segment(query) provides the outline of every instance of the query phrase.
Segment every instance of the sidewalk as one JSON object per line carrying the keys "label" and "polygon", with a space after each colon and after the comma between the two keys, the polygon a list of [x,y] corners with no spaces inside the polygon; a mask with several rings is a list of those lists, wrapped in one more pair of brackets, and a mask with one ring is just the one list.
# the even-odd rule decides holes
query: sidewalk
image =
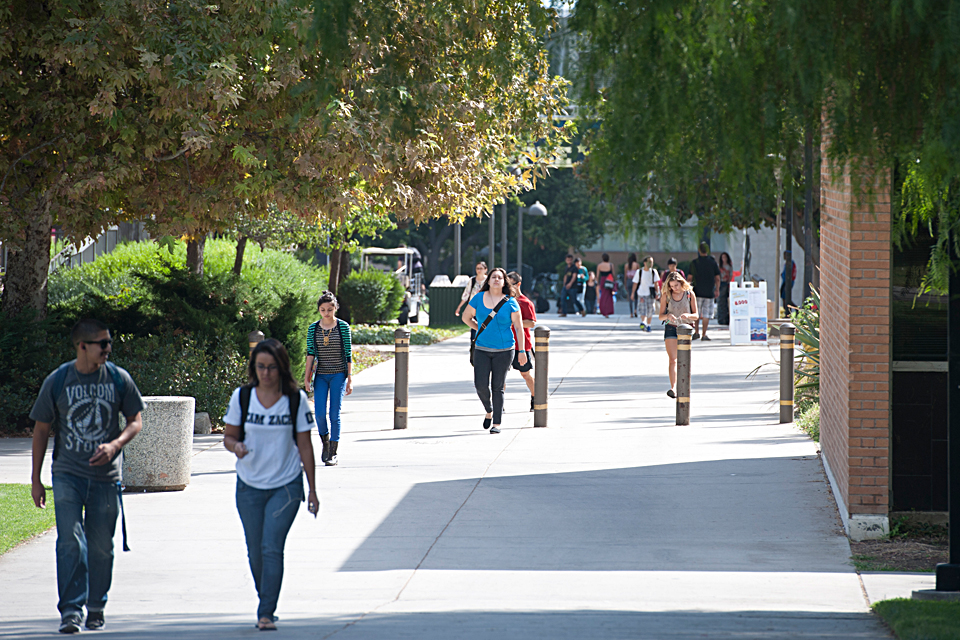
{"label": "sidewalk", "polygon": [[[509,375],[503,434],[491,435],[481,428],[483,413],[473,390],[466,335],[419,350],[411,356],[409,429],[392,431],[393,361],[359,373],[345,408],[339,467],[317,469],[323,507],[317,521],[302,510],[287,541],[285,578],[278,611],[280,634],[292,638],[558,639],[563,638],[891,638],[869,611],[814,444],[793,427],[777,425],[778,370],[771,366],[749,381],[745,374],[776,357],[777,347],[730,347],[724,331],[711,331],[714,342],[693,345],[692,425],[674,427],[675,404],[669,397],[662,333],[639,333],[629,317],[545,317],[540,321],[551,328],[549,429],[533,429],[527,390],[516,373]],[[131,553],[118,552],[105,634],[125,638],[237,638],[253,636],[256,599],[234,501],[233,458],[213,435],[196,437],[192,482],[184,492],[125,495]],[[36,637],[56,633],[55,534],[49,534],[0,557],[0,637]],[[0,440],[0,470],[28,481],[29,460]]]}

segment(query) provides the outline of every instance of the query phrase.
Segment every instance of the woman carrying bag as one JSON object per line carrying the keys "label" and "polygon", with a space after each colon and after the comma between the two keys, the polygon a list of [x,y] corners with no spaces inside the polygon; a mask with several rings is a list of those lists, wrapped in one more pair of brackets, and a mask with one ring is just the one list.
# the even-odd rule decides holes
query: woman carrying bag
{"label": "woman carrying bag", "polygon": [[667,395],[672,398],[676,398],[676,392],[678,338],[677,327],[681,324],[695,324],[698,318],[697,303],[696,298],[692,293],[692,287],[678,271],[673,271],[666,275],[661,295],[659,319],[665,323],[664,339],[669,361],[668,366],[668,372],[671,388],[667,391]]}
{"label": "woman carrying bag", "polygon": [[249,384],[234,390],[224,421],[224,447],[237,456],[236,471],[237,475],[236,502],[245,535],[250,566],[259,598],[257,625],[260,630],[275,630],[275,614],[283,575],[283,555],[286,538],[298,511],[299,504],[304,501],[303,476],[305,471],[309,488],[306,499],[309,512],[316,517],[320,506],[315,483],[315,463],[311,435],[313,416],[308,407],[306,394],[299,389],[291,373],[289,357],[285,347],[274,338],[259,342],[252,352],[248,364]]}
{"label": "woman carrying bag", "polygon": [[527,362],[525,344],[515,345],[514,330],[518,341],[525,343],[521,314],[514,285],[507,279],[505,269],[495,267],[488,276],[480,292],[471,299],[462,316],[462,321],[477,333],[472,353],[475,387],[486,412],[483,427],[493,434],[500,433],[504,401],[505,379],[513,362],[515,350],[518,363],[522,366]]}

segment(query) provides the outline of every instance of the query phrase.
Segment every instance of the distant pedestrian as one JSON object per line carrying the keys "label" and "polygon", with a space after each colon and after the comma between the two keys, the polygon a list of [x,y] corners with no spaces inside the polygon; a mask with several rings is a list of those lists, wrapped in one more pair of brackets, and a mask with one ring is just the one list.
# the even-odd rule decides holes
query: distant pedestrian
{"label": "distant pedestrian", "polygon": [[524,380],[531,395],[530,411],[534,411],[534,399],[535,383],[532,371],[534,364],[534,351],[530,333],[531,329],[535,328],[537,318],[534,304],[521,291],[522,277],[516,272],[509,272],[506,277],[513,284],[517,292],[517,300],[520,310],[524,336],[524,341],[527,362],[521,365],[519,361],[520,349],[520,343],[514,327],[515,351],[513,368],[518,371]]}
{"label": "distant pedestrian", "polygon": [[577,282],[579,275],[579,268],[575,263],[574,256],[568,253],[565,259],[566,267],[561,285],[561,302],[559,316],[564,317],[569,313],[575,310],[582,314],[584,309],[578,298]]}
{"label": "distant pedestrian", "polygon": [[[634,282],[634,278],[640,267],[636,254],[631,253],[628,258],[625,268],[624,275],[624,283],[627,287]],[[631,318],[637,317],[637,310],[638,300],[632,293],[629,299],[629,309]]]}
{"label": "distant pedestrian", "polygon": [[667,266],[667,270],[661,273],[658,285],[659,293],[663,290],[665,281],[668,275],[673,272],[677,272],[686,279],[686,275],[683,270],[678,269],[678,263],[675,257],[668,258]]}
{"label": "distant pedestrian", "polygon": [[104,611],[112,578],[116,521],[122,509],[121,489],[122,449],[141,431],[143,403],[139,390],[127,371],[108,362],[112,341],[108,327],[98,320],[86,319],[75,323],[69,336],[76,350],[76,359],[60,366],[45,379],[29,417],[34,421],[32,456],[32,498],[37,507],[46,508],[46,491],[40,477],[51,428],[55,435],[52,467],[53,489],[57,530],[56,555],[61,633],[79,633],[84,606],[87,610],[86,627],[92,630],[103,629],[105,622]]}
{"label": "distant pedestrian", "polygon": [[516,289],[506,276],[505,270],[498,267],[491,271],[481,291],[471,300],[462,317],[463,322],[477,331],[473,362],[475,387],[486,412],[483,427],[493,433],[500,433],[502,418],[506,375],[516,354],[516,360],[521,366],[527,362],[527,343],[517,344],[514,339],[514,334],[518,342],[525,339]]}
{"label": "distant pedestrian", "polygon": [[719,259],[719,267],[721,275],[721,281],[719,294],[717,302],[717,320],[719,325],[729,326],[729,294],[730,284],[733,279],[733,265],[730,255],[726,252],[721,252]]}
{"label": "distant pedestrian", "polygon": [[668,365],[668,372],[671,388],[667,391],[667,395],[672,398],[676,398],[677,358],[677,325],[697,322],[697,301],[689,284],[679,272],[671,272],[666,275],[661,296],[659,319],[665,322],[664,341],[669,360]]}
{"label": "distant pedestrian", "polygon": [[[786,287],[787,289],[787,277],[788,265],[790,265],[791,274],[789,284],[791,292],[797,277],[797,270],[795,261],[792,260],[792,251],[783,251],[783,261],[781,269],[781,278],[780,297],[783,304],[784,311],[784,315],[789,314],[790,310],[788,309]],[[793,302],[791,296],[791,303]]]}
{"label": "distant pedestrian", "polygon": [[456,316],[460,317],[461,308],[469,302],[480,290],[486,278],[488,267],[484,261],[480,261],[475,266],[475,275],[471,277],[461,296],[461,301],[458,305],[455,311]]}
{"label": "distant pedestrian", "polygon": [[244,531],[250,567],[259,599],[257,613],[258,629],[275,630],[275,615],[284,569],[283,553],[287,535],[297,514],[299,504],[304,501],[303,476],[305,471],[309,489],[306,499],[309,512],[316,517],[320,506],[315,481],[315,461],[310,432],[313,425],[313,415],[309,410],[306,393],[299,389],[292,374],[287,349],[276,339],[266,339],[255,346],[248,361],[248,384],[234,390],[224,420],[224,447],[236,455],[236,504]]}
{"label": "distant pedestrian", "polygon": [[582,308],[581,315],[584,316],[588,313],[585,301],[587,282],[589,279],[589,270],[584,266],[580,257],[575,257],[575,265],[577,269],[577,298]]}
{"label": "distant pedestrian", "polygon": [[[319,435],[323,444],[321,460],[326,466],[338,465],[338,449],[341,431],[341,410],[343,399],[352,393],[352,336],[349,324],[335,315],[339,307],[338,300],[332,292],[324,290],[318,301],[318,310],[322,318],[309,326],[307,334],[307,351],[304,386],[307,393],[314,392],[314,403]],[[329,430],[327,420],[328,397],[329,401]]]}
{"label": "distant pedestrian", "polygon": [[584,299],[584,304],[587,314],[597,314],[598,286],[594,271],[590,272],[587,283]]}
{"label": "distant pedestrian", "polygon": [[700,338],[706,342],[711,340],[707,334],[708,325],[715,308],[715,302],[719,294],[721,279],[721,272],[714,258],[709,255],[709,245],[705,242],[701,242],[699,246],[699,256],[692,262],[691,271],[694,277],[694,292],[697,298],[697,304],[702,332],[695,327],[695,332],[692,337],[693,341]]}
{"label": "distant pedestrian", "polygon": [[614,295],[616,291],[616,284],[613,264],[610,262],[608,253],[602,253],[602,262],[597,265],[596,274],[599,291],[599,310],[602,315],[607,318],[614,313]]}
{"label": "distant pedestrian", "polygon": [[632,282],[631,300],[636,302],[637,313],[640,318],[640,329],[647,332],[652,332],[651,321],[655,304],[657,300],[658,288],[660,277],[654,266],[654,259],[649,256],[644,259],[642,267],[634,274]]}

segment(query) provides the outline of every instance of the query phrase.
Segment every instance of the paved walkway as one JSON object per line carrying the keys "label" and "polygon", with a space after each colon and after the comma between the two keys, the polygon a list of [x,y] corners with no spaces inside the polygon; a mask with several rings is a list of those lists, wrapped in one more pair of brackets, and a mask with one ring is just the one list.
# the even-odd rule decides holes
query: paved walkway
{"label": "paved walkway", "polygon": [[[528,395],[518,375],[510,374],[504,432],[493,436],[481,429],[482,410],[473,391],[466,336],[412,351],[410,429],[392,431],[392,361],[362,372],[346,405],[339,467],[317,469],[323,507],[317,521],[302,510],[287,541],[285,578],[278,611],[283,637],[362,639],[766,638],[875,639],[890,637],[868,608],[813,442],[793,428],[777,424],[777,369],[772,366],[748,381],[745,374],[776,357],[776,347],[731,347],[717,330],[714,342],[694,344],[692,426],[674,427],[674,402],[667,397],[666,357],[660,333],[639,333],[629,317],[545,318],[551,329],[550,428],[533,429]],[[216,436],[197,436],[191,485],[183,492],[124,496],[132,553],[118,553],[105,635],[127,638],[239,638],[253,636],[256,600],[233,498],[233,459]],[[55,535],[50,533],[0,557],[0,637],[43,637],[56,630]],[[0,481],[28,481],[29,441],[0,441]]]}

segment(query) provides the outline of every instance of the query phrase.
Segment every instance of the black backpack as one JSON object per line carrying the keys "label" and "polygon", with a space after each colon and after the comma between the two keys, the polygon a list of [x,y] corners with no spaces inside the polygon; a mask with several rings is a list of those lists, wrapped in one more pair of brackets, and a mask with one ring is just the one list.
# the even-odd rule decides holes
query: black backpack
{"label": "black backpack", "polygon": [[[247,417],[253,385],[244,385],[240,387],[239,401],[240,401],[241,416],[239,428],[240,432],[237,440],[242,442],[245,437],[245,422]],[[297,420],[299,411],[300,399],[300,392],[298,388],[295,393],[287,396],[289,400],[293,440],[296,441],[297,435]]]}

